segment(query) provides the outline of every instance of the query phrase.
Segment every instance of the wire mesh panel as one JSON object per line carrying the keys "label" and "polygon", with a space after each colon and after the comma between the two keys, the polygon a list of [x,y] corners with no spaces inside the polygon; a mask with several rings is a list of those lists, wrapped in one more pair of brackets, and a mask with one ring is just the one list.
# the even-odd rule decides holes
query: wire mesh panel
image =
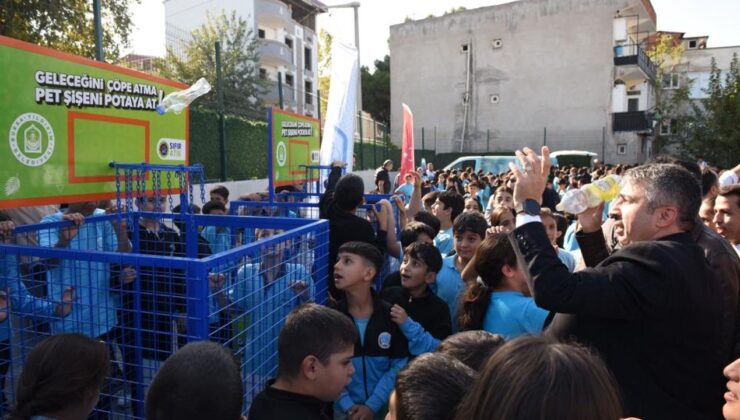
{"label": "wire mesh panel", "polygon": [[[232,349],[241,364],[246,391],[245,406],[249,406],[253,397],[263,389],[267,380],[275,376],[277,365],[277,341],[279,333],[289,312],[299,305],[308,302],[326,303],[327,288],[328,222],[317,220],[321,230],[312,225],[287,230],[266,218],[254,218],[254,242],[249,246],[224,253],[205,259],[211,281],[210,298],[212,310],[209,315],[210,325],[209,332],[211,340],[222,342]],[[292,220],[282,219],[287,224]]]}
{"label": "wire mesh panel", "polygon": [[[97,417],[143,418],[146,389],[159,367],[169,355],[189,341],[212,340],[228,346],[242,361],[244,378],[253,384],[245,393],[247,403],[276,369],[275,341],[287,313],[299,304],[325,295],[328,223],[314,220],[132,212],[122,217],[116,214],[87,216],[77,226],[66,212],[50,216],[43,223],[15,228],[15,236],[36,235],[38,246],[0,244],[1,280],[5,282],[6,293],[0,293],[0,352],[12,352],[5,382],[7,402],[12,401],[16,382],[28,354],[42,337],[60,333],[80,333],[104,342],[111,354],[111,369],[95,413]],[[252,241],[243,240],[246,230],[255,234]]]}
{"label": "wire mesh panel", "polygon": [[[293,198],[289,200],[285,199],[271,203],[264,201],[249,201],[243,200],[231,201],[229,205],[231,214],[236,214],[267,217],[277,215],[292,218],[318,218],[319,203],[317,199],[321,196],[303,193],[289,193],[280,195]],[[359,217],[366,218],[371,222],[375,230],[379,230],[376,218],[376,213],[372,210],[380,200],[389,199],[392,195],[383,195],[365,194],[365,203],[358,208],[355,213]],[[392,272],[397,270],[400,263],[390,256],[386,258],[386,262],[376,278],[376,289],[380,290],[384,278]],[[390,200],[394,214],[396,239],[400,237],[400,213],[396,201]],[[302,241],[301,245],[308,246],[312,245],[312,241]],[[248,238],[255,238],[252,232]],[[336,262],[331,260],[328,264],[333,264]]]}

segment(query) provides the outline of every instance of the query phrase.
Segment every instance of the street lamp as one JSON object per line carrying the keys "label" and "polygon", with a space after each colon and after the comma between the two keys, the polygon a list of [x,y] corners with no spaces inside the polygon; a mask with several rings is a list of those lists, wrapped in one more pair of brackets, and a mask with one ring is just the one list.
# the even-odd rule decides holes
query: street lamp
{"label": "street lamp", "polygon": [[327,6],[328,9],[337,8],[354,8],[354,20],[355,40],[355,44],[357,51],[358,66],[357,69],[357,99],[356,101],[357,115],[361,117],[362,105],[361,76],[360,53],[359,28],[358,9],[360,6],[360,1],[355,1],[353,2],[331,6]]}

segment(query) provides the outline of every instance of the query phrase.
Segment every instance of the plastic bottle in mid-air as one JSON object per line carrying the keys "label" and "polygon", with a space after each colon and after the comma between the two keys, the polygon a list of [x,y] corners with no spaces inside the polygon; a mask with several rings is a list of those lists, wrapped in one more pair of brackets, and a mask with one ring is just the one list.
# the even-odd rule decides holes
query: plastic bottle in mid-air
{"label": "plastic bottle in mid-air", "polygon": [[567,192],[563,197],[561,201],[555,208],[559,211],[563,211],[576,215],[582,213],[588,209],[596,207],[603,202],[609,202],[616,198],[619,194],[621,177],[617,175],[609,175],[590,184],[585,185],[579,189],[573,189]]}
{"label": "plastic bottle in mid-air", "polygon": [[201,78],[186,90],[173,92],[164,97],[159,105],[156,107],[156,111],[161,115],[171,112],[177,114],[181,112],[192,102],[199,97],[207,93],[211,90],[211,86],[205,78]]}

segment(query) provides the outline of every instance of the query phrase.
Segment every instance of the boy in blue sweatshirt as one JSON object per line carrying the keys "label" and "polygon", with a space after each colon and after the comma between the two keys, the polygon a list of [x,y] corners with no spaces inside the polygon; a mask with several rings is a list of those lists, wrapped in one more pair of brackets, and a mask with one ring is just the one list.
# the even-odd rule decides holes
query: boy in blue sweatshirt
{"label": "boy in blue sweatshirt", "polygon": [[417,356],[423,353],[435,351],[441,341],[451,334],[452,329],[448,305],[430,289],[430,285],[435,282],[437,274],[442,266],[442,258],[438,249],[431,244],[421,243],[413,243],[404,250],[404,257],[400,271],[402,287],[393,287],[383,290],[381,295],[383,299],[392,304],[391,315],[392,320],[398,324],[402,332],[409,342],[409,351],[411,355]]}
{"label": "boy in blue sweatshirt", "polygon": [[383,256],[377,248],[365,242],[348,242],[339,247],[337,261],[334,267],[334,281],[337,289],[344,292],[344,296],[334,307],[352,319],[358,330],[359,336],[355,346],[353,361],[355,372],[349,385],[335,404],[335,418],[350,418],[354,420],[369,420],[383,415],[382,411],[388,400],[394,386],[396,375],[408,360],[408,351],[406,339],[391,318],[391,306],[377,296],[372,288],[373,282],[377,273],[383,265]]}

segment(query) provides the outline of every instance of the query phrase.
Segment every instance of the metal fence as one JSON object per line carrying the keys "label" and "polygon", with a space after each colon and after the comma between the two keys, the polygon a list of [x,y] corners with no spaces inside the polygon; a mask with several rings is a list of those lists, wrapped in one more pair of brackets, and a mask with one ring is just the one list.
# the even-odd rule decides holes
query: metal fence
{"label": "metal fence", "polygon": [[[232,215],[238,215],[272,217],[276,216],[294,218],[310,218],[317,219],[319,215],[319,194],[299,193],[285,193],[277,195],[277,200],[272,203],[264,201],[250,201],[244,200],[230,201],[229,210]],[[366,218],[371,221],[375,230],[379,228],[372,208],[381,200],[390,199],[392,195],[372,194],[365,194],[365,203],[358,208],[355,214],[359,217]],[[398,269],[398,264],[394,262],[392,257],[387,257],[385,265],[378,274],[375,282],[376,290],[380,290],[384,278],[389,274]],[[394,227],[395,237],[400,239],[400,211],[394,200],[390,200],[396,223]],[[312,246],[312,241],[308,240],[303,243],[307,246]],[[334,264],[336,262],[332,261],[328,263]]]}
{"label": "metal fence", "polygon": [[[65,332],[77,332],[103,341],[110,349],[112,365],[95,414],[102,417],[143,418],[146,390],[161,363],[172,353],[188,342],[206,340],[218,342],[231,349],[240,362],[245,383],[244,411],[269,377],[274,377],[277,364],[277,338],[286,316],[295,306],[308,301],[325,302],[327,285],[328,221],[297,218],[249,217],[131,212],[125,218],[115,214],[89,216],[79,228],[64,219],[15,228],[15,237],[36,236],[40,246],[0,244],[4,289],[12,291],[9,320],[0,324],[6,335],[12,356],[4,383],[7,401],[13,401],[17,382],[27,355],[43,336]],[[61,302],[73,292],[75,297],[70,310]],[[121,252],[121,245],[130,240],[131,252]]]}

